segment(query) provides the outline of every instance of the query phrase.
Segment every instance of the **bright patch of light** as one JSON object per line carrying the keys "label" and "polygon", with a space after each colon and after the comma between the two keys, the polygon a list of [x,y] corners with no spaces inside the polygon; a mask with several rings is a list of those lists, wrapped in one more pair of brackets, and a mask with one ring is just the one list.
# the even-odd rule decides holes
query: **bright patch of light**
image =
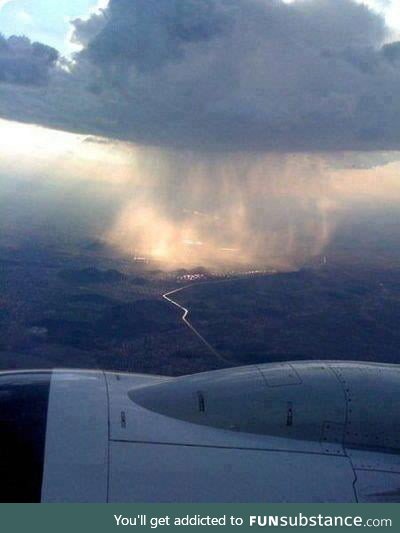
{"label": "bright patch of light", "polygon": [[25,25],[32,25],[34,24],[34,20],[30,13],[24,10],[22,10],[18,12],[16,16],[18,21]]}
{"label": "bright patch of light", "polygon": [[188,246],[203,246],[203,242],[201,241],[196,241],[189,239],[185,239],[181,242],[184,244]]}
{"label": "bright patch of light", "polygon": [[54,156],[61,155],[78,146],[85,137],[79,135],[58,131],[48,129],[34,125],[27,125],[0,119],[0,138],[2,139],[0,149],[0,153],[6,154],[23,155],[30,155],[35,157],[46,156]]}
{"label": "bright patch of light", "polygon": [[126,183],[134,179],[136,147],[130,144],[114,143],[106,139],[90,138],[83,135],[48,129],[43,127],[12,122],[0,119],[0,171],[5,168],[14,169],[18,172],[33,173],[39,176],[43,170],[55,175],[65,174],[72,178],[104,181],[112,183]]}
{"label": "bright patch of light", "polygon": [[0,0],[0,10],[7,4],[11,2],[12,1],[14,0]]}

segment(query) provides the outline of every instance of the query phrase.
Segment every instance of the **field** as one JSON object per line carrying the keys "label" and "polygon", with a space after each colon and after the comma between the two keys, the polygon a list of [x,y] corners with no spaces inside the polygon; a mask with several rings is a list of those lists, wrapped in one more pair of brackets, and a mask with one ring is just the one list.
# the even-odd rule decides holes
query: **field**
{"label": "field", "polygon": [[302,359],[328,359],[377,361],[395,363],[399,361],[400,345],[400,270],[366,270],[359,268],[350,270],[338,267],[334,268],[306,269],[295,272],[193,287],[176,295],[179,302],[191,310],[190,320],[221,354],[236,364],[243,364]]}

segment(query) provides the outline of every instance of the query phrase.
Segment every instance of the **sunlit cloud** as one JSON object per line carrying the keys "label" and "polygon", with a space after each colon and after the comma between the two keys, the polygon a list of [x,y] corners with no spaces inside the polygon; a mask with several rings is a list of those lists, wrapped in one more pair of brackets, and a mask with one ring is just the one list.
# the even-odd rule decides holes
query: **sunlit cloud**
{"label": "sunlit cloud", "polygon": [[[69,29],[66,35],[65,42],[66,48],[68,53],[71,57],[71,61],[73,61],[73,54],[77,53],[83,50],[84,48],[83,44],[77,41],[74,37],[75,28],[74,24],[75,18],[73,17],[66,17],[65,19],[69,25]],[[101,12],[107,8],[110,0],[98,0],[97,4],[96,4],[84,14],[79,17],[82,22],[86,22],[92,17],[101,14]]]}
{"label": "sunlit cloud", "polygon": [[379,13],[383,16],[389,28],[391,28],[393,33],[391,36],[392,39],[396,39],[400,38],[400,3],[396,0],[358,0],[359,2],[364,4]]}

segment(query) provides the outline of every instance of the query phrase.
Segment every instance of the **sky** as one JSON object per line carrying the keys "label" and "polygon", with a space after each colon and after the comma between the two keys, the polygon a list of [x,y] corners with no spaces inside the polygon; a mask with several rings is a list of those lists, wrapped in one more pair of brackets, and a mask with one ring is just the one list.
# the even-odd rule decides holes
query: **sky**
{"label": "sky", "polygon": [[80,17],[88,16],[91,11],[101,5],[97,0],[44,0],[1,0],[0,5],[0,27],[3,34],[7,36],[14,35],[27,35],[31,40],[44,42],[58,49],[62,54],[67,55],[74,51],[70,41],[70,20]]}
{"label": "sky", "polygon": [[[0,0],[0,180],[0,197],[9,199],[14,190],[35,191],[42,216],[53,216],[63,205],[60,191],[70,190],[69,201],[77,206],[83,189],[93,208],[91,232],[128,256],[138,249],[167,262],[220,264],[232,261],[297,265],[323,252],[354,213],[377,206],[393,208],[399,201],[398,186],[400,131],[400,2],[385,0],[201,0],[95,0]],[[33,221],[39,215],[33,204],[29,211]],[[30,183],[30,188],[13,187],[13,183]],[[17,207],[26,212],[26,197]],[[107,212],[107,194],[114,199]]]}

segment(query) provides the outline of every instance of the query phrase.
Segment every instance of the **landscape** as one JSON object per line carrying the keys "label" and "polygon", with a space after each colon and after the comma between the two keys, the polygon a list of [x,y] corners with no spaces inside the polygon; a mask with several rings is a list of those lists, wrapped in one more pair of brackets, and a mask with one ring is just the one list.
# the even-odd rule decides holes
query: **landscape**
{"label": "landscape", "polygon": [[[92,241],[67,249],[41,248],[34,245],[17,247],[3,243],[1,249],[0,272],[0,366],[1,370],[35,368],[89,368],[176,376],[231,366],[293,360],[330,359],[368,361],[398,362],[400,342],[400,267],[395,259],[372,260],[372,256],[355,257],[350,265],[326,255],[315,258],[310,264],[284,272],[258,272],[254,271],[218,272],[201,267],[175,270],[165,269],[156,262],[123,259],[100,242]],[[164,293],[183,288],[170,297],[189,310],[188,320],[222,357],[218,357],[182,322],[182,311],[163,298]]]}

